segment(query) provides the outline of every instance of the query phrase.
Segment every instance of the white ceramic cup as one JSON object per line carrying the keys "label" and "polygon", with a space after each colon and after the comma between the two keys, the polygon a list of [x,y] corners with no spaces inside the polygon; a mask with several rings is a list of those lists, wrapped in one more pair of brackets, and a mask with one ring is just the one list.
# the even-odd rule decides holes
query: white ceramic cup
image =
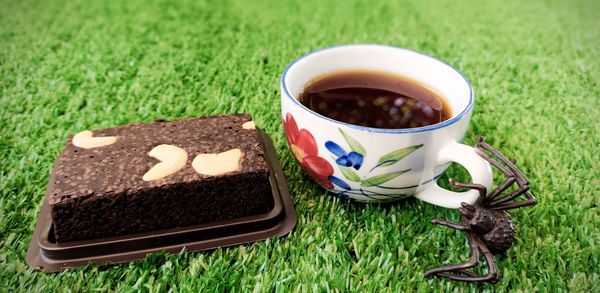
{"label": "white ceramic cup", "polygon": [[[427,55],[401,48],[377,45],[347,45],[320,50],[301,57],[288,65],[281,79],[281,106],[287,141],[294,155],[306,172],[319,184],[343,197],[362,202],[378,202],[398,200],[412,195],[426,202],[448,208],[458,208],[461,202],[474,203],[478,197],[478,191],[453,192],[439,187],[435,181],[453,161],[461,165],[470,173],[473,183],[478,183],[490,188],[492,181],[492,173],[489,163],[476,154],[474,148],[460,143],[464,138],[472,113],[474,102],[473,90],[468,80],[457,70],[445,63]],[[347,70],[372,70],[398,74],[421,82],[445,98],[451,108],[452,118],[426,127],[402,129],[384,129],[359,126],[337,121],[321,115],[304,106],[296,99],[308,82],[329,73]]]}

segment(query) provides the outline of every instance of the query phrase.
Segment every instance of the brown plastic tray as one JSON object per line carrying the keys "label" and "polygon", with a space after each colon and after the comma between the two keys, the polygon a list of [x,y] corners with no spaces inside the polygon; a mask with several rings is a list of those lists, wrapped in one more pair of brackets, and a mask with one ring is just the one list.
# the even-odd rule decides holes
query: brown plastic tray
{"label": "brown plastic tray", "polygon": [[144,258],[147,254],[164,251],[177,254],[183,250],[194,252],[242,244],[266,239],[275,236],[283,236],[289,233],[295,225],[297,220],[296,215],[282,171],[271,140],[267,134],[257,128],[265,153],[265,157],[270,167],[270,181],[274,202],[274,208],[268,213],[221,221],[189,226],[89,240],[58,243],[54,241],[50,211],[46,195],[26,256],[26,262],[32,267],[47,272],[55,272],[63,269],[77,267],[93,263],[101,265],[111,263],[121,263]]}

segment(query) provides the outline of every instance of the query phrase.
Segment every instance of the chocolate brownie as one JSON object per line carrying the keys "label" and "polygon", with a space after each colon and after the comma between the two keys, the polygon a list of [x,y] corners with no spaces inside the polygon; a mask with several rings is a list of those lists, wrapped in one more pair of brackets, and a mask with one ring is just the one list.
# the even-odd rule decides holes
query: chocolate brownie
{"label": "chocolate brownie", "polygon": [[241,114],[184,119],[168,122],[162,121],[83,132],[69,138],[65,149],[56,161],[48,188],[48,196],[54,228],[55,240],[61,242],[96,238],[218,221],[269,212],[274,205],[269,181],[269,168],[250,115]]}

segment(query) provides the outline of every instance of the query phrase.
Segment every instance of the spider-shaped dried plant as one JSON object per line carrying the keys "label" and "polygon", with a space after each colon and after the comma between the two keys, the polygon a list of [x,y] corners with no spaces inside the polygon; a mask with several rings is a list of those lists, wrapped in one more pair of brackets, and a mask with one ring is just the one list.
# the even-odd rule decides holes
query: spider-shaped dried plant
{"label": "spider-shaped dried plant", "polygon": [[[450,183],[457,188],[465,188],[479,190],[480,196],[474,204],[462,203],[459,209],[461,216],[461,223],[456,223],[445,220],[435,219],[431,223],[445,226],[465,232],[471,249],[471,259],[466,264],[450,265],[426,271],[425,276],[439,276],[461,281],[474,282],[480,282],[485,281],[493,283],[498,282],[499,274],[493,255],[504,252],[511,247],[516,233],[510,215],[505,211],[507,210],[536,204],[536,200],[529,191],[529,182],[525,177],[510,160],[479,138],[476,148],[477,153],[507,176],[506,180],[489,193],[483,185],[460,183],[450,178]],[[488,272],[485,276],[477,274],[469,270],[477,265],[481,253],[484,257],[488,267]],[[509,188],[516,182],[518,188],[511,193],[503,194]],[[522,201],[513,201],[523,195],[527,199]]]}

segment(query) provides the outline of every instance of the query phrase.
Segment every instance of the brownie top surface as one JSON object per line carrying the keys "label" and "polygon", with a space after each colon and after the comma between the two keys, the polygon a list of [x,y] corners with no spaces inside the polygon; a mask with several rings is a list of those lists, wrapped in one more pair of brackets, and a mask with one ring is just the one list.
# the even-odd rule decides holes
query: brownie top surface
{"label": "brownie top surface", "polygon": [[[78,147],[73,144],[73,136],[69,137],[66,147],[56,161],[53,171],[52,181],[49,185],[49,203],[56,204],[70,198],[97,196],[108,196],[122,192],[135,193],[144,189],[167,186],[173,184],[205,181],[213,176],[197,173],[191,163],[197,155],[219,153],[239,148],[242,153],[238,170],[217,176],[228,176],[234,174],[249,172],[268,172],[268,164],[264,158],[264,154],[256,129],[246,129],[242,125],[252,119],[248,114],[231,115],[213,116],[190,119],[183,119],[166,122],[160,121],[142,124],[128,125],[92,131],[94,137],[116,136],[117,140],[113,144],[87,149]],[[160,179],[148,181],[142,179],[145,173],[161,161],[147,155],[153,148],[162,144],[174,145],[186,151],[188,156],[186,165],[174,173]]]}

